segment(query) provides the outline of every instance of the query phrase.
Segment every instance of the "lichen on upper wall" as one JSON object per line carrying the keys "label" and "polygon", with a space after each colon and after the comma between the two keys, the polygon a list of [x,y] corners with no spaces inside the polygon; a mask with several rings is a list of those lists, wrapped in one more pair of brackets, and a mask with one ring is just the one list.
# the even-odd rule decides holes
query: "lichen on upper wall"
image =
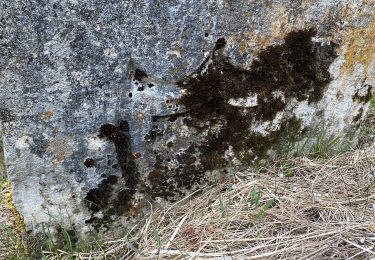
{"label": "lichen on upper wall", "polygon": [[347,45],[345,53],[345,63],[343,67],[343,71],[348,74],[352,73],[356,64],[361,64],[364,68],[365,74],[373,73],[369,69],[370,64],[374,61],[375,53],[375,13],[371,18],[370,16],[371,21],[367,27],[367,28],[360,27],[360,28],[347,29],[345,33],[345,39],[344,41]]}

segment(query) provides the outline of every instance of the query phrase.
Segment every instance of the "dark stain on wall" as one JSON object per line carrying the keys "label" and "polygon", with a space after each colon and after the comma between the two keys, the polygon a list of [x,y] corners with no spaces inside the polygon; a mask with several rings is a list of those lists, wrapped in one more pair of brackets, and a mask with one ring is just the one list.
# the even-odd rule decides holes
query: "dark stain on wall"
{"label": "dark stain on wall", "polygon": [[[88,206],[93,213],[103,210],[104,218],[99,220],[94,216],[87,222],[96,223],[110,222],[110,215],[118,215],[131,211],[133,207],[132,200],[138,188],[151,197],[160,197],[170,201],[174,201],[185,195],[187,190],[191,190],[210,180],[205,177],[205,173],[229,165],[232,160],[225,155],[228,150],[244,164],[251,164],[259,158],[265,158],[271,148],[280,152],[298,139],[304,133],[300,121],[291,114],[282,119],[279,127],[264,135],[250,129],[254,122],[272,121],[279,112],[284,112],[288,103],[293,99],[302,102],[314,103],[320,100],[331,77],[328,71],[330,65],[337,56],[335,43],[322,44],[311,41],[316,32],[312,29],[292,32],[287,35],[283,44],[268,47],[259,52],[258,59],[254,60],[249,70],[236,67],[223,53],[226,43],[224,38],[218,39],[211,55],[198,68],[196,72],[178,81],[176,86],[185,90],[185,94],[176,103],[185,109],[168,115],[154,115],[151,120],[152,128],[143,140],[153,148],[155,161],[153,169],[142,183],[131,150],[131,140],[127,121],[121,121],[117,125],[105,124],[100,127],[99,136],[113,143],[116,149],[118,165],[121,169],[122,176],[110,175],[104,178],[97,188],[90,190],[86,198]],[[162,140],[164,135],[168,132],[171,125],[177,126],[182,122],[195,131],[197,136],[205,136],[204,141],[192,141],[184,151],[173,143],[166,150],[151,146],[158,140]],[[242,99],[257,95],[257,105],[251,106],[233,105],[230,100]],[[133,79],[137,82],[148,76],[145,72],[137,70]]]}
{"label": "dark stain on wall", "polygon": [[[226,44],[225,39],[221,38],[217,41],[211,57],[207,58],[196,72],[177,82],[178,86],[185,90],[185,95],[180,98],[179,104],[186,108],[186,112],[177,115],[183,117],[184,124],[197,130],[198,134],[206,133],[207,137],[205,142],[198,144],[193,144],[185,151],[174,155],[180,165],[172,170],[167,167],[168,163],[162,156],[157,157],[154,169],[148,176],[149,191],[153,196],[162,197],[172,201],[183,195],[183,188],[188,189],[208,181],[204,176],[204,172],[224,167],[230,163],[224,154],[231,147],[235,155],[245,164],[251,164],[258,158],[267,157],[267,153],[271,148],[282,150],[292,142],[297,140],[303,132],[300,122],[297,118],[290,116],[282,121],[280,127],[265,136],[250,130],[254,122],[272,121],[278,113],[284,111],[288,102],[293,99],[300,101],[306,101],[310,104],[317,102],[321,99],[327,85],[332,80],[328,68],[337,56],[336,50],[337,45],[332,42],[324,44],[313,42],[312,37],[316,34],[315,29],[302,31],[295,31],[288,34],[283,44],[268,47],[261,51],[248,70],[234,66],[228,58],[224,56],[222,51]],[[230,99],[240,99],[257,95],[257,105],[251,107],[235,106],[229,103]],[[211,130],[215,127],[219,127],[219,131]]]}
{"label": "dark stain on wall", "polygon": [[91,158],[87,158],[84,162],[84,165],[88,168],[94,167],[95,165],[95,160]]}
{"label": "dark stain on wall", "polygon": [[357,101],[359,103],[365,103],[369,102],[372,98],[373,97],[372,92],[372,88],[374,88],[370,85],[367,84],[363,87],[367,89],[367,91],[365,95],[360,95],[359,91],[356,92],[353,97],[353,101]]}
{"label": "dark stain on wall", "polygon": [[94,223],[94,226],[99,227],[111,221],[110,216],[124,214],[133,207],[132,202],[133,197],[137,190],[139,182],[139,174],[132,154],[131,143],[131,138],[129,134],[129,126],[127,120],[122,120],[117,125],[109,124],[103,124],[100,128],[98,137],[106,139],[114,144],[117,157],[117,167],[120,167],[121,171],[121,176],[110,175],[102,180],[98,187],[90,190],[87,194],[85,200],[89,209],[94,213],[102,210],[104,215],[102,219],[99,219],[94,216],[86,222],[89,223]]}
{"label": "dark stain on wall", "polygon": [[9,109],[5,108],[0,108],[0,121],[4,123],[7,123],[12,121],[16,118],[15,117],[11,111]]}

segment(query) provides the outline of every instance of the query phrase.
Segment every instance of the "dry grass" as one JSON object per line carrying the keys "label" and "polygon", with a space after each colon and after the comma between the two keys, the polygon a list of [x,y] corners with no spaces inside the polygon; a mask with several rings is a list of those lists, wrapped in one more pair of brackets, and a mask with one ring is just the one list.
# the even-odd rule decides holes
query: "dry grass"
{"label": "dry grass", "polygon": [[361,121],[360,131],[359,142],[359,147],[362,147],[370,145],[375,145],[375,98],[373,98],[370,102],[370,107],[366,120],[365,119],[362,123]]}
{"label": "dry grass", "polygon": [[[106,242],[103,249],[96,252],[74,254],[74,258],[85,259],[195,259],[211,259],[216,258],[229,259],[368,259],[375,256],[375,149],[370,147],[325,160],[312,160],[305,158],[291,159],[276,163],[256,173],[249,171],[238,172],[229,180],[214,187],[204,187],[194,195],[193,199],[187,198],[168,207],[153,210],[143,224],[134,228],[127,238]],[[69,254],[60,251],[59,255],[68,258]]]}

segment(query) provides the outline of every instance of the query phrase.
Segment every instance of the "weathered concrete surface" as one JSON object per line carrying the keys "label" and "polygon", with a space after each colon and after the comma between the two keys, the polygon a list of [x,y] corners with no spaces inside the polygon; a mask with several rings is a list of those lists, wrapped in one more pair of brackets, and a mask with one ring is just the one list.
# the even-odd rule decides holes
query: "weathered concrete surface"
{"label": "weathered concrete surface", "polygon": [[296,141],[313,125],[328,125],[330,133],[345,133],[352,138],[359,122],[366,113],[375,82],[375,4],[372,0],[262,1],[195,0],[191,1],[126,1],[96,0],[24,1],[0,0],[0,95],[0,114],[4,139],[7,170],[14,187],[14,203],[24,217],[28,227],[41,231],[41,222],[73,229],[81,233],[110,226],[113,220],[121,219],[125,224],[141,214],[148,200],[174,200],[215,177],[215,170],[237,164],[248,164]]}

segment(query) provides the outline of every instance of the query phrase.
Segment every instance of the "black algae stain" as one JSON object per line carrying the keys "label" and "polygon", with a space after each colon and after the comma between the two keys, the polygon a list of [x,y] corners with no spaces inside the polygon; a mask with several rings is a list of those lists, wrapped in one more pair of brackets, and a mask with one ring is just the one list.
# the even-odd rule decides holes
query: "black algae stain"
{"label": "black algae stain", "polygon": [[139,69],[136,69],[134,73],[133,80],[141,82],[143,79],[148,77],[148,75],[143,71]]}
{"label": "black algae stain", "polygon": [[[173,122],[182,116],[185,124],[197,130],[198,134],[205,132],[208,138],[202,143],[191,143],[187,149],[174,154],[155,150],[156,158],[153,170],[148,173],[146,184],[140,184],[139,176],[131,149],[131,142],[128,123],[124,120],[116,125],[106,124],[101,126],[99,136],[113,143],[116,149],[118,164],[122,173],[120,177],[110,174],[102,180],[98,187],[89,191],[86,198],[88,207],[94,212],[103,211],[104,216],[101,220],[93,216],[88,222],[100,226],[110,220],[110,215],[119,215],[132,209],[131,202],[138,186],[153,197],[160,197],[173,201],[185,195],[186,190],[194,189],[205,181],[205,172],[224,167],[230,163],[224,153],[231,148],[236,157],[246,164],[253,163],[256,158],[266,157],[270,147],[281,150],[297,140],[302,132],[300,121],[292,116],[282,121],[279,128],[264,136],[248,129],[253,123],[273,120],[279,112],[284,111],[287,103],[292,99],[314,103],[321,99],[327,85],[331,79],[328,69],[330,65],[337,56],[336,50],[337,45],[333,43],[326,44],[314,43],[311,38],[316,34],[315,30],[294,31],[287,35],[283,44],[267,47],[259,53],[258,59],[253,62],[249,70],[242,69],[235,66],[221,53],[227,41],[223,38],[218,39],[211,56],[206,59],[193,75],[188,76],[177,82],[178,87],[184,89],[186,94],[180,98],[179,103],[185,107],[185,111],[174,114],[151,117],[155,127],[145,136],[145,141],[151,143],[164,134],[163,129],[158,127],[158,122],[166,120]],[[251,107],[235,106],[228,101],[257,95],[257,104]],[[147,75],[144,71],[136,70],[133,79],[139,84]],[[171,157],[178,163],[171,163]]]}
{"label": "black algae stain", "polygon": [[92,167],[94,167],[95,164],[95,160],[91,159],[93,158],[88,158],[84,161],[84,165],[89,168]]}
{"label": "black algae stain", "polygon": [[198,160],[193,154],[197,151],[195,145],[193,144],[183,153],[177,154],[176,158],[178,162],[178,166],[172,171],[165,164],[168,160],[163,160],[162,157],[157,155],[156,162],[153,170],[149,173],[148,178],[150,185],[146,190],[152,197],[160,197],[174,202],[179,196],[184,196],[186,190],[194,189],[194,185],[200,182],[204,174],[200,167],[193,164]]}
{"label": "black algae stain", "polygon": [[90,210],[94,211],[92,212],[97,212],[103,209],[106,209],[109,205],[109,199],[112,193],[112,186],[116,184],[118,181],[118,177],[113,175],[111,175],[101,181],[97,188],[93,189],[90,190],[87,195],[85,199],[86,201],[89,205]]}
{"label": "black algae stain", "polygon": [[[186,94],[178,102],[185,107],[187,112],[183,113],[185,124],[194,128],[199,132],[208,131],[207,140],[201,144],[194,144],[181,154],[175,155],[180,164],[176,169],[170,170],[167,166],[167,162],[158,156],[153,171],[148,174],[149,192],[155,196],[175,201],[176,195],[184,195],[180,188],[190,189],[196,184],[204,182],[204,172],[222,167],[229,163],[223,154],[231,147],[236,156],[245,164],[250,164],[257,158],[264,158],[270,148],[279,146],[288,145],[296,139],[301,132],[300,121],[293,117],[282,122],[279,128],[265,136],[248,130],[254,121],[272,121],[277,114],[285,109],[286,103],[292,99],[300,101],[307,100],[309,104],[319,101],[331,79],[328,68],[337,56],[335,43],[323,44],[313,42],[312,37],[316,35],[315,29],[291,32],[287,35],[283,44],[267,47],[259,53],[258,59],[253,62],[249,70],[245,70],[234,66],[231,62],[217,51],[225,47],[226,43],[225,39],[221,38],[216,43],[210,63],[208,57],[195,73],[177,82],[178,86],[185,90]],[[243,107],[230,105],[229,100],[249,97],[257,94],[257,105],[253,107]],[[221,125],[219,132],[210,131],[210,126]],[[198,159],[200,163],[195,166],[194,162]],[[199,158],[194,158],[193,154],[199,154]]]}
{"label": "black algae stain", "polygon": [[116,167],[120,167],[121,171],[121,176],[110,175],[102,180],[98,187],[90,190],[87,195],[85,200],[89,209],[94,213],[102,210],[104,215],[102,219],[99,219],[94,216],[86,222],[89,223],[94,223],[96,227],[98,227],[111,221],[111,215],[121,215],[132,209],[132,201],[133,197],[136,192],[139,182],[139,175],[136,164],[132,156],[131,147],[131,138],[129,134],[129,126],[127,121],[123,120],[116,125],[110,124],[105,124],[100,127],[99,133],[99,137],[106,139],[114,144],[118,162]]}
{"label": "black algae stain", "polygon": [[367,88],[367,92],[366,95],[362,96],[360,95],[358,91],[355,94],[352,99],[354,100],[352,101],[357,101],[359,103],[365,103],[369,102],[372,98],[373,97],[372,92],[372,86],[370,85],[364,85],[366,86],[363,86]]}
{"label": "black algae stain", "polygon": [[5,108],[0,108],[0,121],[4,123],[10,122],[14,120],[15,118],[15,117],[9,109]]}
{"label": "black algae stain", "polygon": [[[186,124],[202,131],[200,124],[207,121],[213,124],[224,122],[218,137],[212,138],[208,142],[207,146],[211,149],[224,151],[230,144],[237,153],[251,147],[255,154],[262,155],[265,145],[262,136],[256,136],[247,130],[251,125],[254,119],[261,121],[273,120],[277,113],[284,110],[288,101],[294,98],[299,101],[308,100],[309,104],[320,100],[324,92],[326,86],[330,81],[329,66],[337,56],[336,51],[336,44],[332,43],[325,45],[312,42],[312,38],[315,34],[314,30],[291,32],[286,36],[284,44],[268,47],[259,53],[259,58],[252,63],[250,70],[239,69],[232,65],[226,57],[214,56],[213,63],[209,65],[205,73],[198,71],[196,77],[190,77],[178,82],[178,86],[186,90],[187,94],[180,99],[180,103],[187,108],[189,116],[185,121]],[[257,106],[247,108],[231,105],[228,100],[242,98],[257,95]],[[254,142],[254,139],[262,139]]]}

